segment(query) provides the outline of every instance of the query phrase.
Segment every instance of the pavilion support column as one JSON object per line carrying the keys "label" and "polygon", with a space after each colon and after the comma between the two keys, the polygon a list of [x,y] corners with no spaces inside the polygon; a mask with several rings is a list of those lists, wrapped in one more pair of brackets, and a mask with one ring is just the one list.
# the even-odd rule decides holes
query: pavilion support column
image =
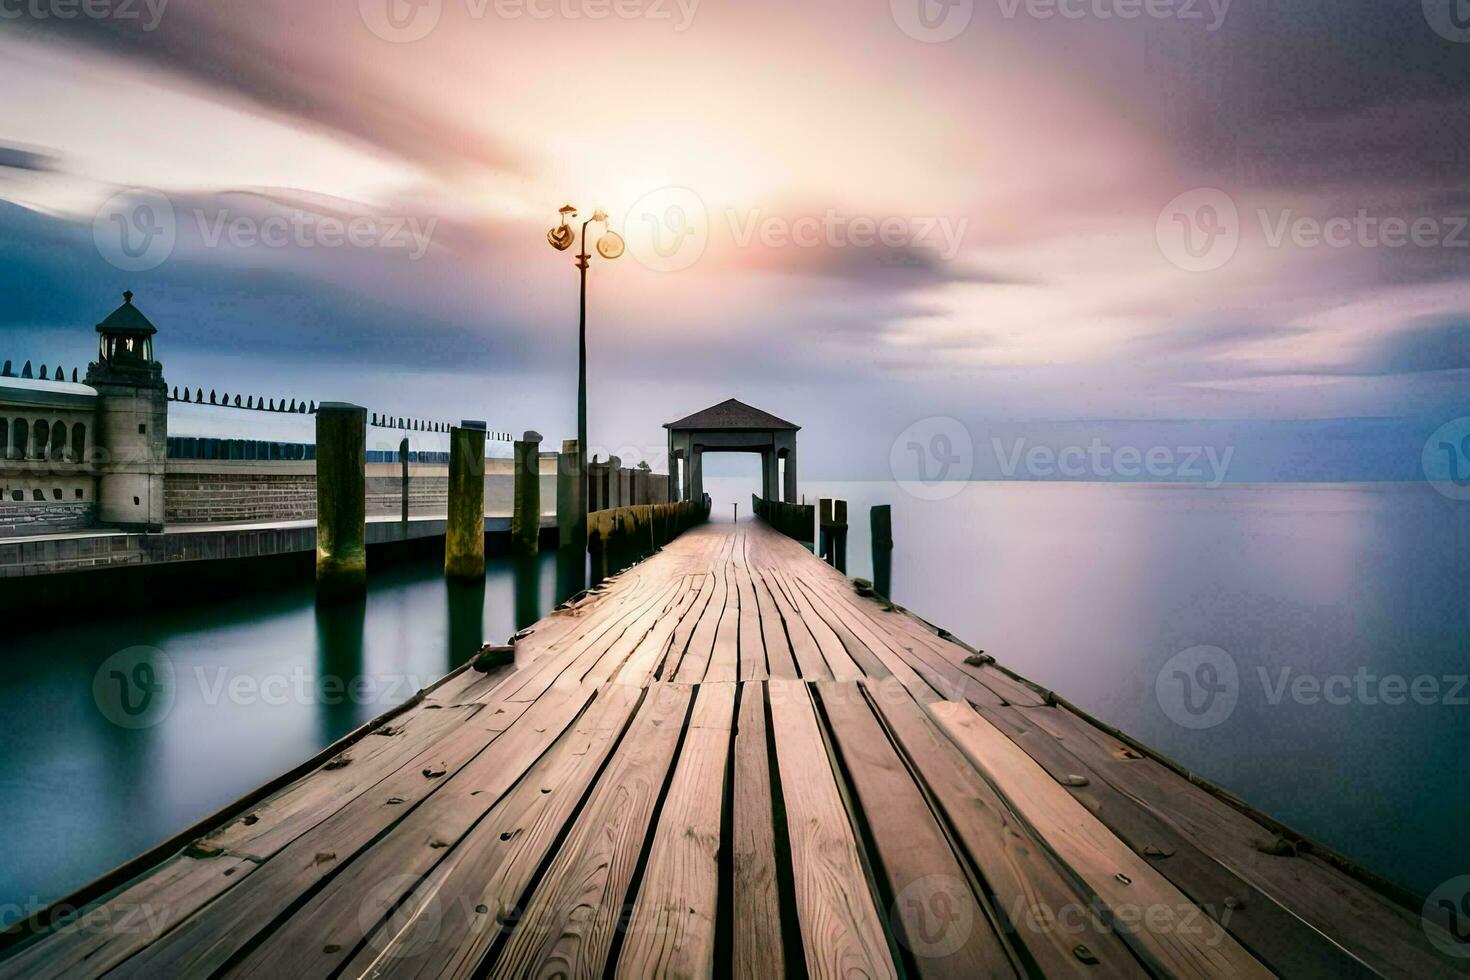
{"label": "pavilion support column", "polygon": [[448,578],[468,579],[483,578],[485,572],[484,519],[484,496],[486,431],[484,422],[465,422],[460,426],[451,428],[449,477],[448,482],[448,518],[445,542],[445,573]]}
{"label": "pavilion support column", "polygon": [[690,456],[689,475],[689,499],[696,501],[702,500],[704,493],[702,478],[702,464],[703,446],[694,446]]}
{"label": "pavilion support column", "polygon": [[317,598],[323,602],[359,596],[366,591],[365,477],[366,409],[352,404],[329,402],[320,405],[316,416],[317,560]]}
{"label": "pavilion support column", "polygon": [[580,457],[577,440],[564,440],[558,462],[557,497],[557,515],[560,549],[582,549],[586,536],[585,525],[587,481],[585,474],[580,471]]}
{"label": "pavilion support column", "polygon": [[522,556],[536,555],[539,550],[540,520],[541,513],[539,460],[542,435],[533,431],[526,431],[522,440],[514,442],[514,498],[511,533],[511,549],[513,555]]}
{"label": "pavilion support column", "polygon": [[784,480],[784,501],[791,504],[799,503],[797,467],[797,456],[795,446],[786,450]]}

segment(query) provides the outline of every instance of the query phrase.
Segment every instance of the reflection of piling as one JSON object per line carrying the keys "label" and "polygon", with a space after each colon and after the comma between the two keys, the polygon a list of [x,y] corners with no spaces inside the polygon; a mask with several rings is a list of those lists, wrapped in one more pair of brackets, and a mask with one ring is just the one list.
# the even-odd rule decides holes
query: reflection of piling
{"label": "reflection of piling", "polygon": [[891,597],[891,568],[893,546],[891,505],[876,505],[871,508],[870,521],[872,548],[873,581],[876,592],[886,598]]}
{"label": "reflection of piling", "polygon": [[483,578],[485,570],[484,528],[485,430],[484,422],[465,422],[460,426],[452,428],[448,485],[448,518],[445,541],[445,575],[454,578]]}
{"label": "reflection of piling", "polygon": [[513,555],[521,556],[535,555],[539,549],[540,517],[541,513],[539,459],[541,435],[533,431],[526,431],[522,440],[516,441],[513,448],[514,482],[514,498],[511,525],[511,550]]}
{"label": "reflection of piling", "polygon": [[479,578],[461,579],[450,578],[446,582],[446,595],[448,603],[448,641],[449,645],[447,669],[452,669],[464,663],[476,654],[487,639],[485,635],[484,612],[487,584],[483,576]]}
{"label": "reflection of piling", "polygon": [[366,409],[345,403],[323,403],[316,416],[317,552],[317,594],[319,599],[330,600],[359,595],[366,590],[365,500]]}

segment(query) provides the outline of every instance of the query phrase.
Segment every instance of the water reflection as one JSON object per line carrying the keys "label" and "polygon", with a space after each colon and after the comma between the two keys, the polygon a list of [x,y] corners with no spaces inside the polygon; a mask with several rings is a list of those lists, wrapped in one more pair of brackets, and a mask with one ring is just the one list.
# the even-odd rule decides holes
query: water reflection
{"label": "water reflection", "polygon": [[519,558],[513,560],[515,596],[515,620],[516,632],[533,624],[541,618],[541,562],[534,558]]}
{"label": "water reflection", "polygon": [[[136,615],[72,622],[10,638],[0,673],[0,709],[7,721],[5,751],[0,754],[0,823],[7,832],[6,860],[0,861],[0,929],[31,905],[52,901],[218,809],[437,680],[488,641],[500,642],[566,596],[555,553],[525,562],[491,558],[482,583],[447,583],[440,559],[420,559],[371,567],[366,598],[318,606],[310,578],[288,581],[280,589],[187,608],[154,607]],[[147,648],[159,666],[172,668],[174,695],[147,727],[128,728],[111,716],[117,683],[94,692],[96,676],[142,677],[133,666],[115,661],[135,648]]]}
{"label": "water reflection", "polygon": [[323,745],[356,726],[357,711],[353,698],[349,696],[349,685],[363,673],[363,645],[367,603],[366,596],[316,604],[317,670],[318,736]]}
{"label": "water reflection", "polygon": [[[448,612],[448,657],[450,666],[458,666],[474,655],[487,640],[485,633],[485,605],[486,583],[483,579],[477,580],[448,579],[445,583]],[[516,602],[519,603],[519,582],[515,584]]]}

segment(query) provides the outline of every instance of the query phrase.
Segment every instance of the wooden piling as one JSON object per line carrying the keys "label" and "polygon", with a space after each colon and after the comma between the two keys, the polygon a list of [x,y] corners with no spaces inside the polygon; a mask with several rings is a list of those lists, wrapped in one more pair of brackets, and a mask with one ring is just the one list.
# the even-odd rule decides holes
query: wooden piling
{"label": "wooden piling", "polygon": [[484,422],[466,422],[451,429],[448,493],[448,518],[445,541],[445,573],[447,577],[463,579],[483,578],[485,569],[484,530],[485,526],[484,503],[485,456],[486,431]]}
{"label": "wooden piling", "polygon": [[581,469],[581,458],[577,440],[564,440],[558,460],[557,497],[557,518],[560,548],[581,551],[585,550],[586,531],[585,526],[587,481]]}
{"label": "wooden piling", "polygon": [[365,498],[366,408],[346,403],[329,402],[320,405],[316,416],[317,558],[317,595],[319,600],[330,601],[362,595],[366,589]]}
{"label": "wooden piling", "polygon": [[870,523],[872,546],[873,583],[877,593],[888,599],[891,595],[891,571],[893,546],[891,505],[874,505],[870,511]]}
{"label": "wooden piling", "polygon": [[401,471],[401,529],[402,535],[406,540],[410,509],[409,496],[410,479],[409,462],[409,439],[403,438],[399,447],[399,459]]}
{"label": "wooden piling", "polygon": [[540,518],[541,513],[539,459],[542,436],[535,431],[526,431],[522,439],[514,442],[514,500],[511,527],[511,552],[517,556],[535,555],[539,550]]}
{"label": "wooden piling", "polygon": [[838,499],[833,501],[833,522],[832,539],[833,565],[841,572],[845,574],[847,565],[848,508],[846,500]]}

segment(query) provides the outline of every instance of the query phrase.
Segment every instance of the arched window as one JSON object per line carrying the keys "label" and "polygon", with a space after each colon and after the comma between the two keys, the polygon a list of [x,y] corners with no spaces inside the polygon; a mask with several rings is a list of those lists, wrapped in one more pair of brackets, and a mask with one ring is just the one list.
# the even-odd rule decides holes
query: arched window
{"label": "arched window", "polygon": [[78,422],[73,425],[71,435],[71,460],[75,462],[85,462],[86,428],[84,423]]}
{"label": "arched window", "polygon": [[56,461],[63,459],[66,447],[67,433],[67,427],[63,421],[57,420],[52,424],[51,431],[50,451],[48,455],[49,459]]}
{"label": "arched window", "polygon": [[25,459],[27,454],[29,427],[24,419],[15,419],[12,426],[12,443],[11,452],[12,458]]}
{"label": "arched window", "polygon": [[0,416],[0,459],[9,459],[10,428],[8,420]]}
{"label": "arched window", "polygon": [[37,420],[34,424],[32,446],[32,457],[38,459],[45,459],[49,443],[50,429],[49,423],[44,420]]}

